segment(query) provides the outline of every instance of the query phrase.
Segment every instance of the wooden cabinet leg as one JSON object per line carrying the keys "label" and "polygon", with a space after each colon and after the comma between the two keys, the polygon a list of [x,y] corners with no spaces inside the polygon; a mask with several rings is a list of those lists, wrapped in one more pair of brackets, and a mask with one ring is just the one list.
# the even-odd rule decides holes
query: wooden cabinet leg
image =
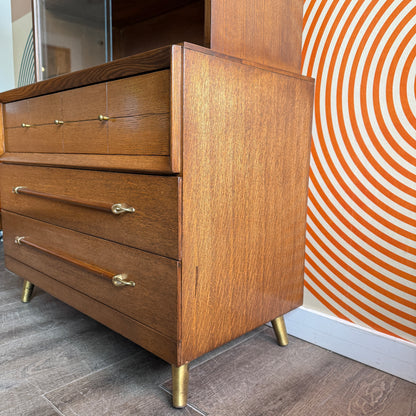
{"label": "wooden cabinet leg", "polygon": [[173,407],[178,408],[183,408],[187,406],[188,385],[189,379],[188,364],[185,364],[177,368],[175,365],[172,365],[172,385],[173,403]]}
{"label": "wooden cabinet leg", "polygon": [[283,316],[280,316],[271,321],[277,340],[278,345],[281,346],[287,346],[288,344],[288,338],[285,324]]}
{"label": "wooden cabinet leg", "polygon": [[28,303],[31,299],[34,287],[34,285],[27,280],[25,280],[23,286],[21,300],[24,303]]}

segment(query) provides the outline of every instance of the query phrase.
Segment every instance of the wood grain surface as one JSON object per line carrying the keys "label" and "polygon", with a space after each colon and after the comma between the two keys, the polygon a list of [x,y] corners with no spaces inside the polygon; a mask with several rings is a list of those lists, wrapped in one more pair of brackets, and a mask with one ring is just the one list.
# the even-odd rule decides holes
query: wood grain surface
{"label": "wood grain surface", "polygon": [[112,20],[113,26],[120,27],[122,28],[131,24],[137,23],[137,20],[147,20],[175,9],[180,8],[188,4],[195,2],[195,0],[157,0],[136,2],[136,0],[113,0],[112,5]]}
{"label": "wood grain surface", "polygon": [[135,77],[131,77],[107,83],[107,109],[109,117],[122,117],[147,114],[164,113],[168,113],[170,105],[170,70],[164,70],[142,75]]}
{"label": "wood grain surface", "polygon": [[[4,211],[3,215],[4,225],[4,247],[9,256],[89,296],[174,339],[177,335],[177,276],[179,265],[176,261],[168,259],[66,229]],[[110,278],[94,273],[84,267],[80,267],[63,260],[61,256],[49,254],[34,247],[14,244],[15,236],[24,236],[29,242],[90,265],[90,269],[103,269],[114,275],[127,274],[126,280],[135,282],[136,286],[115,287]]]}
{"label": "wood grain surface", "polygon": [[5,146],[6,152],[48,153],[58,153],[63,152],[63,126],[52,124],[46,124],[42,125],[35,125],[28,128],[21,127],[5,128]]}
{"label": "wood grain surface", "polygon": [[170,106],[171,110],[170,115],[170,148],[172,172],[177,173],[181,173],[182,161],[182,130],[183,102],[182,98],[183,90],[182,48],[181,46],[175,45],[172,48],[171,74],[170,91]]}
{"label": "wood grain surface", "polygon": [[[24,166],[3,164],[1,172],[1,186],[4,209],[78,231],[100,237],[173,258],[178,258],[178,189],[181,185],[179,178],[158,176],[125,174],[120,173]],[[87,201],[101,202],[110,204],[124,203],[135,208],[135,212],[118,215],[37,197],[15,194],[11,191],[17,186],[24,186],[32,190]]]}
{"label": "wood grain surface", "polygon": [[299,73],[301,69],[303,0],[239,0],[237,8],[234,0],[209,0],[211,4],[211,39],[210,46],[213,50],[251,61]]}
{"label": "wood grain surface", "polygon": [[[184,2],[176,8],[174,5],[177,1],[173,2],[165,13],[157,13],[153,16],[147,19],[138,18],[133,22],[126,26],[117,28],[116,39],[113,50],[115,58],[131,55],[163,46],[175,44],[185,41],[204,45],[204,0],[197,0]],[[140,8],[142,2],[138,4]]]}
{"label": "wood grain surface", "polygon": [[[0,154],[1,156],[4,152],[5,143],[4,130],[4,121],[3,117],[4,111],[4,105],[2,104],[0,104]],[[1,212],[0,213],[0,229],[2,229]],[[0,209],[1,207],[1,199],[0,201]]]}
{"label": "wood grain surface", "polygon": [[139,116],[112,118],[107,122],[108,128],[108,154],[153,155],[170,155],[170,114],[165,114],[152,114]]}
{"label": "wood grain surface", "polygon": [[60,94],[52,94],[48,95],[11,103],[5,105],[5,128],[14,127],[20,127],[22,123],[33,125],[52,124],[56,119],[61,120],[63,116],[62,111],[61,98]]}
{"label": "wood grain surface", "polygon": [[130,76],[169,68],[171,59],[171,45],[157,49],[148,51],[132,56],[115,60],[111,62],[60,76],[11,90],[0,94],[0,103],[7,103],[32,97],[70,89],[93,84],[109,80],[113,80]]}
{"label": "wood grain surface", "polygon": [[[169,124],[170,92],[170,70],[158,72],[80,88],[6,104],[6,147],[8,152],[100,154],[120,154],[169,155]],[[107,121],[98,121],[100,115],[111,118]],[[21,127],[22,123],[30,124],[30,127]],[[55,119],[63,124],[54,124]]]}
{"label": "wood grain surface", "polygon": [[[21,126],[22,123],[30,124],[30,119],[25,120],[29,113],[29,102],[30,101],[26,100],[11,102],[7,104],[3,104],[4,111],[3,118],[4,128]],[[23,114],[27,116],[23,119],[22,118]]]}
{"label": "wood grain surface", "polygon": [[108,123],[97,120],[90,120],[88,121],[65,122],[63,126],[58,126],[62,135],[62,149],[59,151],[49,152],[52,153],[63,153],[86,154],[109,154],[108,141]]}
{"label": "wood grain surface", "polygon": [[183,306],[182,313],[183,327],[182,362],[188,361],[302,304],[307,190],[313,91],[313,83],[289,76],[273,73],[194,51],[184,49],[184,73],[183,170]]}
{"label": "wood grain surface", "polygon": [[105,122],[97,120],[66,122],[62,125],[49,124],[27,128],[17,127],[5,129],[5,143],[7,152],[42,153],[60,153],[118,155],[122,154],[131,155],[142,155],[169,156],[170,152],[169,127],[169,114],[149,114],[151,115],[113,118]]}
{"label": "wood grain surface", "polygon": [[101,83],[99,84],[69,90],[58,93],[61,99],[62,115],[62,120],[66,122],[70,121],[93,120],[97,120],[99,115],[107,115],[106,83]]}
{"label": "wood grain surface", "polygon": [[2,104],[0,104],[0,154],[1,156],[4,152],[4,139],[5,141],[4,134],[4,105]]}
{"label": "wood grain surface", "polygon": [[69,167],[100,170],[123,171],[129,171],[162,174],[168,174],[173,173],[169,156],[139,155],[107,155],[85,154],[57,154],[35,153],[12,153],[6,152],[0,158],[0,162],[25,165],[37,165],[63,167]]}
{"label": "wood grain surface", "polygon": [[227,55],[218,51],[214,50],[198,45],[187,42],[184,42],[180,45],[184,48],[200,52],[206,54],[218,57],[219,58],[228,60],[257,68],[266,70],[270,72],[278,73],[282,75],[286,75],[291,77],[306,80],[304,81],[315,82],[311,77],[304,76],[299,73],[295,73],[289,70],[279,67],[275,67],[246,59],[240,58],[233,56]]}
{"label": "wood grain surface", "polygon": [[[0,329],[0,364],[3,386],[0,392],[0,414],[30,416],[28,415],[56,416],[55,410],[65,416],[74,414],[94,416],[126,414],[142,414],[147,416],[176,415],[178,410],[172,409],[170,395],[170,365],[37,288],[31,302],[27,305],[19,302],[22,280],[5,269],[0,244],[0,314],[2,318]],[[341,416],[414,416],[416,407],[416,386],[410,383],[292,337],[287,348],[278,348],[272,329],[263,327],[196,360],[191,364],[190,375],[189,406],[179,413],[188,415],[245,416],[271,415],[298,416],[336,415]],[[83,295],[73,291],[72,301]]]}
{"label": "wood grain surface", "polygon": [[176,342],[170,338],[144,325],[122,313],[48,276],[6,255],[5,260],[6,266],[9,270],[30,281],[48,293],[89,316],[146,349],[166,361],[173,363],[177,361],[176,354]]}

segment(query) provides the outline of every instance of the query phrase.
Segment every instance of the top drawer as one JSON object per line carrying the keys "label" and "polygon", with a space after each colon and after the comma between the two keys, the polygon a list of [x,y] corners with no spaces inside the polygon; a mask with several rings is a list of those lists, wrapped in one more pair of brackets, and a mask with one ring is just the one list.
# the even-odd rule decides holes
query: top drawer
{"label": "top drawer", "polygon": [[5,104],[5,146],[7,152],[40,153],[114,154],[119,155],[170,155],[170,70],[157,72],[89,86]]}

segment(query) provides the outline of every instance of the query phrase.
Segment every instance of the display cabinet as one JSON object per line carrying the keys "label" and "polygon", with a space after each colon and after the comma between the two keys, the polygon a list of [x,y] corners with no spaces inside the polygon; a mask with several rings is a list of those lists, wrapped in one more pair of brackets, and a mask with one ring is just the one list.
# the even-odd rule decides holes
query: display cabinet
{"label": "display cabinet", "polygon": [[198,0],[88,0],[33,0],[36,74],[39,81],[146,51],[186,41],[247,60],[300,73],[301,64],[302,2],[298,0],[265,1],[255,0],[250,1]]}

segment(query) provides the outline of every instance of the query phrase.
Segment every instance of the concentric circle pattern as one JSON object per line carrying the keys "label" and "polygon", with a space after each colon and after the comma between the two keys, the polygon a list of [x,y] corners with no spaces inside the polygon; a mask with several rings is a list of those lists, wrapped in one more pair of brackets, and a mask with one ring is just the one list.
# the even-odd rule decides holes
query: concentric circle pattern
{"label": "concentric circle pattern", "polygon": [[416,0],[305,0],[304,5],[303,74],[316,79],[315,103],[309,194],[305,275],[305,305],[313,305],[344,319],[416,343]]}

